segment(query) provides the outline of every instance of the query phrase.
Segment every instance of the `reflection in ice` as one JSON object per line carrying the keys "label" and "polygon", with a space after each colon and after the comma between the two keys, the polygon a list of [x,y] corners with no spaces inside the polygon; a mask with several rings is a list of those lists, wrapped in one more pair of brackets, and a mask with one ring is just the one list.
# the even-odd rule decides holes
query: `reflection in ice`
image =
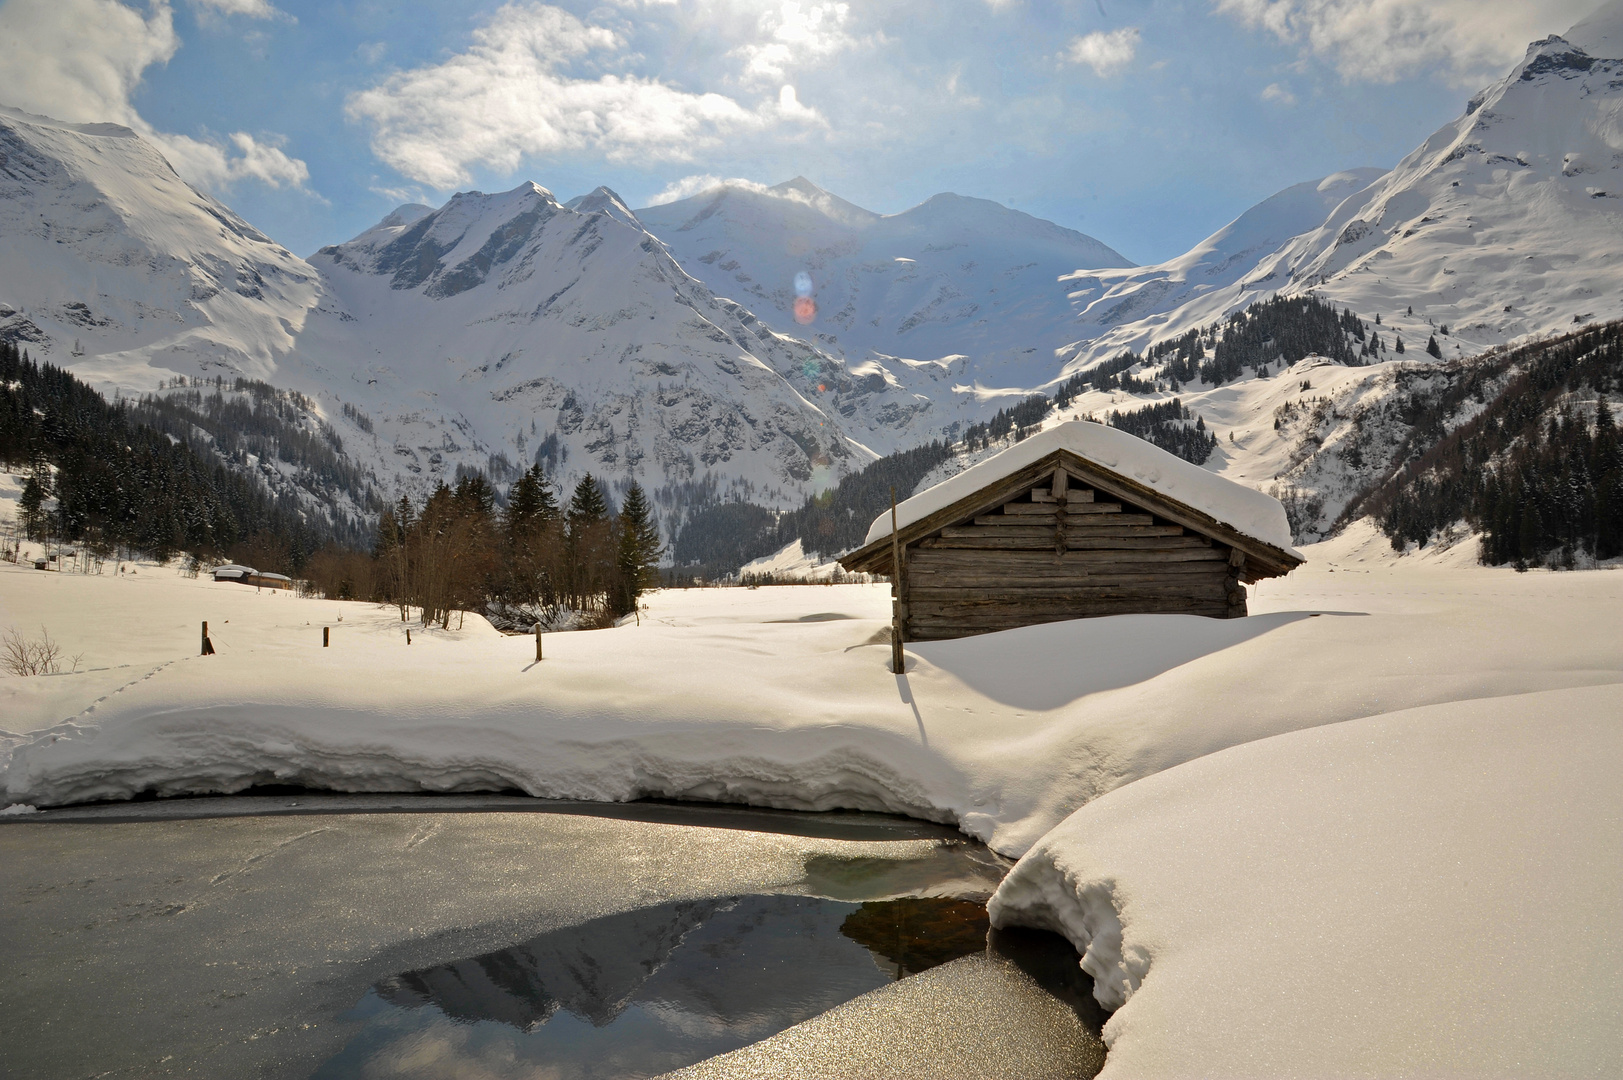
{"label": "reflection in ice", "polygon": [[496,952],[394,977],[378,983],[346,1018],[361,1024],[359,1033],[315,1074],[319,1077],[545,1076],[563,1078],[650,1076],[755,1042],[885,983],[985,948],[987,925],[984,908],[975,901],[915,898],[858,904],[798,896],[761,895],[665,904],[596,920]]}

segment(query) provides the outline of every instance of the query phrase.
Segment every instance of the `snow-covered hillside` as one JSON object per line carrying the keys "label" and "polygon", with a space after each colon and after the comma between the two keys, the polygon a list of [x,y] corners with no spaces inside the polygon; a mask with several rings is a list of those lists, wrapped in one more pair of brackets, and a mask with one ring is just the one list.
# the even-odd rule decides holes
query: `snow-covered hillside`
{"label": "snow-covered hillside", "polygon": [[[1075,339],[1072,312],[1059,277],[1079,267],[1129,267],[1129,260],[1091,237],[985,200],[942,193],[902,213],[884,216],[864,210],[799,177],[769,189],[728,182],[686,199],[636,211],[639,220],[716,293],[739,300],[776,327],[808,334],[825,350],[855,365],[854,371],[893,380],[935,398],[939,411],[977,418],[988,395],[965,392],[977,388],[1023,388],[1048,382],[1056,371],[1055,350]],[[816,317],[797,325],[796,301],[809,283]]]}
{"label": "snow-covered hillside", "polygon": [[1083,336],[1072,343],[1071,353],[1085,360],[1095,360],[1128,348],[1137,350],[1218,318],[1278,289],[1277,276],[1260,268],[1289,240],[1319,227],[1338,207],[1387,174],[1382,170],[1362,167],[1288,187],[1255,206],[1181,256],[1160,264],[1114,270],[1083,268],[1061,277],[1078,315],[1074,329]]}
{"label": "snow-covered hillside", "polygon": [[222,204],[186,185],[155,147],[129,129],[111,124],[73,125],[0,107],[0,337],[95,381],[146,391],[176,374],[272,377],[323,290],[318,275],[309,265],[253,228]]}
{"label": "snow-covered hillside", "polygon": [[1225,233],[1245,234],[1247,218],[1288,220],[1279,200],[1303,205],[1289,190],[1263,204],[1177,261],[1123,275],[1080,272],[1071,277],[1082,320],[1068,366],[1081,367],[1128,347],[1141,350],[1267,295],[1313,293],[1369,318],[1378,313],[1409,342],[1424,342],[1436,326],[1451,327],[1446,356],[1469,355],[1488,347],[1567,330],[1582,323],[1623,317],[1623,3],[1616,0],[1562,36],[1534,43],[1506,77],[1473,97],[1459,118],[1440,129],[1388,173],[1373,179],[1363,170],[1328,178],[1322,194],[1335,200],[1327,215],[1269,250],[1247,254],[1204,292],[1192,282],[1228,259],[1230,247],[1246,249],[1243,239],[1224,245]]}

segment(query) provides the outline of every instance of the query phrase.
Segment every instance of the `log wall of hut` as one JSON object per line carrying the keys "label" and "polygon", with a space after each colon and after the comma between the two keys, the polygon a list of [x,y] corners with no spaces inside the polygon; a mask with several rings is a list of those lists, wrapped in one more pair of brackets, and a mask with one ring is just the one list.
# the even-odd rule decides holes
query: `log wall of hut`
{"label": "log wall of hut", "polygon": [[1175,613],[1234,618],[1246,615],[1243,553],[1116,497],[1100,494],[1058,471],[1052,480],[1035,486],[1002,505],[905,545],[899,603],[905,640],[919,641],[953,638],[1044,622],[1127,613]]}

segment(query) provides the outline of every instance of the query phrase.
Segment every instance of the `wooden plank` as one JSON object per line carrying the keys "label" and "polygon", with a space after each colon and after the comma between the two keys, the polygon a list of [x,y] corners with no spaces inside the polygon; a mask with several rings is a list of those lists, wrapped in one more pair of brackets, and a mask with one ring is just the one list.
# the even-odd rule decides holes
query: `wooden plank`
{"label": "wooden plank", "polygon": [[[1043,537],[1009,535],[1004,532],[990,533],[983,534],[957,535],[921,541],[917,548],[924,550],[1007,550],[1011,551],[1053,549],[1053,534]],[[1067,551],[1140,550],[1172,550],[1180,546],[1178,542],[1189,538],[1173,535],[1154,535],[1109,534],[1102,536],[1067,537]]]}
{"label": "wooden plank", "polygon": [[1076,612],[1085,613],[1098,603],[1116,601],[1158,605],[1164,602],[1228,607],[1226,601],[1207,592],[1193,594],[1176,591],[1136,591],[1132,588],[1093,590],[1070,597],[1012,601],[985,600],[971,601],[916,602],[911,614],[916,619],[955,618],[961,616],[1005,616],[1018,619],[1031,615]]}
{"label": "wooden plank", "polygon": [[1023,515],[1038,516],[1051,519],[1057,512],[1062,511],[1067,515],[1088,515],[1121,513],[1123,508],[1121,503],[1069,503],[1063,507],[1053,504],[1011,502],[1003,505],[1001,509],[1005,515]]}
{"label": "wooden plank", "polygon": [[[1032,514],[994,514],[975,517],[972,527],[1052,527],[1057,522],[1063,522],[1068,529],[1100,526],[1155,525],[1155,520],[1151,515],[1126,514],[1118,511],[1113,513],[1057,515],[1050,513],[1040,516]],[[972,526],[955,526],[959,528]]]}
{"label": "wooden plank", "polygon": [[[1154,525],[1147,519],[1129,519],[1126,514],[1103,521],[1083,523],[1065,523],[1065,534],[1084,538],[1105,537],[1174,537],[1184,535],[1185,529],[1176,525]],[[1046,536],[1051,538],[1054,534],[1054,525],[1037,525],[1018,520],[1005,525],[990,527],[977,524],[944,528],[939,534],[940,538],[955,539],[983,536],[997,537]]]}
{"label": "wooden plank", "polygon": [[1125,614],[1184,614],[1226,619],[1227,611],[1224,605],[1181,601],[1100,601],[1085,610],[1016,617],[1000,616],[964,616],[916,618],[913,626],[916,641],[968,633],[987,632],[1049,622]]}
{"label": "wooden plank", "polygon": [[1085,590],[1099,588],[1138,588],[1170,590],[1223,596],[1222,578],[1205,575],[1153,575],[1145,574],[1103,578],[1092,577],[1062,582],[1033,580],[1012,585],[991,581],[953,585],[915,584],[911,595],[916,602],[945,602],[958,599],[971,600],[984,597],[999,597],[1011,600],[1052,598],[1076,595]]}
{"label": "wooden plank", "polygon": [[911,553],[910,574],[988,573],[992,574],[1051,573],[1062,567],[1075,567],[1098,573],[1115,569],[1119,572],[1132,572],[1127,568],[1135,566],[1153,567],[1159,564],[1188,563],[1224,567],[1221,559],[1210,549],[1180,543],[1185,537],[1160,541],[1162,548],[1151,548],[1145,545],[1130,549],[1072,550],[1061,556],[1014,551],[1003,552],[942,549],[922,549]]}
{"label": "wooden plank", "polygon": [[1211,567],[1210,563],[1173,563],[1155,566],[1124,567],[1120,570],[1089,572],[1057,567],[1051,572],[1021,571],[1010,574],[991,574],[980,572],[917,575],[912,578],[911,589],[920,595],[979,589],[1018,591],[1043,590],[1060,590],[1097,584],[1179,582],[1222,582],[1225,578],[1202,568]]}
{"label": "wooden plank", "polygon": [[921,617],[916,624],[920,626],[960,625],[970,627],[992,627],[1007,628],[1063,619],[1075,619],[1124,614],[1200,614],[1228,618],[1227,611],[1222,606],[1194,600],[1168,598],[1164,601],[1139,598],[1128,598],[1118,602],[1104,599],[1093,602],[1091,607],[1079,605],[1048,610],[1022,610],[1014,612],[989,611],[983,612],[953,612]]}

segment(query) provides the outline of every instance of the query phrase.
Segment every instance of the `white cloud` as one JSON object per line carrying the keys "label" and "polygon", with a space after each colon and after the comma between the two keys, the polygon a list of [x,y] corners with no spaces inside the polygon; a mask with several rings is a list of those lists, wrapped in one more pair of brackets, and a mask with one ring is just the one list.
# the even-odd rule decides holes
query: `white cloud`
{"label": "white cloud", "polygon": [[696,174],[674,180],[659,192],[650,198],[647,205],[658,206],[684,199],[722,185],[748,188],[754,190],[765,190],[765,186],[752,181],[736,178],[724,179],[713,174]]}
{"label": "white cloud", "polygon": [[[302,160],[289,157],[280,147],[280,139],[273,136],[260,140],[245,132],[232,133],[227,143],[199,140],[181,135],[148,132],[147,137],[159,145],[178,173],[202,187],[217,190],[227,189],[240,180],[254,179],[274,188],[289,187],[303,190],[309,178],[309,170]],[[238,154],[233,156],[229,151],[234,146]]]}
{"label": "white cloud", "polygon": [[1260,96],[1263,101],[1276,103],[1288,107],[1294,106],[1297,102],[1297,98],[1289,88],[1279,83],[1273,83],[1264,88]]}
{"label": "white cloud", "polygon": [[371,148],[380,159],[406,177],[442,190],[471,180],[470,166],[478,164],[509,174],[528,156],[591,149],[617,162],[632,159],[687,160],[731,135],[762,129],[775,123],[822,123],[816,111],[801,104],[790,85],[752,110],[721,94],[688,92],[651,78],[612,74],[592,78],[572,76],[564,67],[600,54],[608,61],[624,58],[625,42],[612,30],[589,25],[558,7],[529,2],[506,4],[473,34],[473,45],[443,62],[396,73],[373,88],[352,95],[346,107],[350,118],[372,125]]}
{"label": "white cloud", "polygon": [[796,0],[784,0],[759,16],[758,27],[764,40],[742,46],[735,52],[746,59],[744,74],[746,80],[780,82],[790,68],[822,60],[851,46],[856,41],[845,29],[849,14],[849,4],[843,2],[801,3]]}
{"label": "white cloud", "polygon": [[0,66],[0,93],[7,104],[71,122],[113,122],[139,129],[141,122],[129,99],[147,67],[168,62],[180,45],[169,5],[160,2],[150,6],[146,15],[113,0],[12,0],[0,8]]}
{"label": "white cloud", "polygon": [[113,122],[128,126],[159,146],[180,175],[201,187],[222,191],[243,178],[304,190],[309,176],[305,163],[284,153],[279,137],[234,133],[224,142],[156,131],[135,109],[130,98],[149,66],[167,63],[179,47],[171,7],[163,0],[153,0],[144,14],[116,0],[10,0],[0,6],[0,40],[27,46],[0,47],[0,89],[6,104],[66,121],[82,123]]}
{"label": "white cloud", "polygon": [[1073,63],[1090,66],[1100,78],[1109,77],[1126,67],[1134,59],[1141,36],[1139,29],[1134,26],[1107,32],[1098,31],[1073,39],[1064,57]]}
{"label": "white cloud", "polygon": [[1528,42],[1566,29],[1598,6],[1598,0],[1214,0],[1214,9],[1331,61],[1345,79],[1387,83],[1417,75],[1434,74],[1463,85],[1478,85],[1501,75],[1506,67],[1521,57]]}
{"label": "white cloud", "polygon": [[200,14],[227,16],[237,15],[259,19],[283,18],[292,21],[292,17],[281,11],[267,0],[189,0]]}

